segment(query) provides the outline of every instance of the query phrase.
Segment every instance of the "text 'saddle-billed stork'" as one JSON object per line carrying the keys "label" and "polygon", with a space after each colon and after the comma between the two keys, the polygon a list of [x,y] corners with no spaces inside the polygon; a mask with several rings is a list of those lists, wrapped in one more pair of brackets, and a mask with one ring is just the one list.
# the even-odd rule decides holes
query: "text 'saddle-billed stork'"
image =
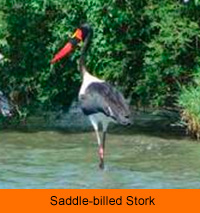
{"label": "text 'saddle-billed stork'", "polygon": [[[84,24],[76,30],[74,34],[70,39],[68,43],[55,55],[51,62],[51,63],[55,63],[68,54],[76,47],[79,42],[84,42],[82,49],[81,54],[79,61],[79,68],[82,74],[83,78],[82,84],[79,93],[79,99],[82,110],[84,114],[88,116],[93,126],[96,133],[99,149],[100,165],[99,163],[100,168],[104,168],[104,154],[106,134],[107,129],[109,122],[116,122],[123,125],[127,125],[130,124],[130,115],[129,108],[122,94],[110,85],[103,80],[97,78],[90,74],[87,70],[85,64],[86,52],[89,46],[92,37],[93,31],[89,24]],[[101,139],[99,133],[99,123],[102,123],[103,134]]]}

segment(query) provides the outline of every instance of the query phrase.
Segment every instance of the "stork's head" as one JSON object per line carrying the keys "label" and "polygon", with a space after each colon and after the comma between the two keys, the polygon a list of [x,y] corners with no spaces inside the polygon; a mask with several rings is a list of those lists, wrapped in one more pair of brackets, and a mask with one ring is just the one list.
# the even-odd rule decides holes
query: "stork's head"
{"label": "stork's head", "polygon": [[55,63],[60,60],[67,55],[69,55],[77,45],[81,42],[85,42],[92,34],[92,29],[89,24],[83,24],[77,29],[76,30],[72,36],[66,44],[54,57],[51,61],[52,64]]}

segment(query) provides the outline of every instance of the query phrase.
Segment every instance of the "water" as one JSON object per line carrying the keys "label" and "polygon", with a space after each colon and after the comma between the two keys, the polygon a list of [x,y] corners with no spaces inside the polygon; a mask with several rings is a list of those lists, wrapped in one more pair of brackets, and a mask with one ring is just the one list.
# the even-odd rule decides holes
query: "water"
{"label": "water", "polygon": [[178,188],[200,188],[200,144],[178,133],[165,132],[159,132],[155,130],[138,130],[137,128],[125,129],[117,127],[109,133],[107,138],[105,162],[106,163],[105,170],[101,171],[98,167],[97,147],[96,140],[94,133],[89,131],[85,132],[74,132],[54,130],[37,130],[33,131],[23,130],[0,130],[0,188],[80,188]]}

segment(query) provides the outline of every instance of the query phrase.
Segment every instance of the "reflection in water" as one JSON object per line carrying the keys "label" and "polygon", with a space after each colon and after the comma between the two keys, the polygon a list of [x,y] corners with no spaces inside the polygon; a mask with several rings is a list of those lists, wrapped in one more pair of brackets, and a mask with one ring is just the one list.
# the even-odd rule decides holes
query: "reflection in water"
{"label": "reflection in water", "polygon": [[156,135],[146,132],[139,132],[135,129],[130,130],[116,129],[108,135],[108,140],[106,146],[106,167],[104,171],[99,170],[98,166],[97,147],[95,136],[90,132],[82,133],[78,133],[55,131],[37,131],[33,132],[13,131],[0,131],[0,188],[200,188],[200,144],[194,142],[185,137],[170,136],[162,134]]}

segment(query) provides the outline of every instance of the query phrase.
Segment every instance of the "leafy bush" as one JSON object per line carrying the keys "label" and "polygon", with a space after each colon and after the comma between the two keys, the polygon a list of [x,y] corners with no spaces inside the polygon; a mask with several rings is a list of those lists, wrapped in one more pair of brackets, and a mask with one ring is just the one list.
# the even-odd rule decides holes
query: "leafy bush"
{"label": "leafy bush", "polygon": [[136,91],[140,93],[142,97],[148,98],[146,100],[151,100],[151,104],[159,106],[165,106],[163,105],[173,106],[177,98],[177,95],[181,85],[187,84],[187,82],[191,80],[191,75],[194,71],[194,68],[197,64],[196,58],[199,53],[199,49],[195,42],[199,43],[200,30],[197,22],[193,21],[184,14],[185,6],[175,1],[161,1],[159,2],[155,0],[156,4],[148,4],[145,9],[145,15],[149,22],[148,28],[150,37],[149,41],[146,45],[143,67],[143,75],[142,79],[138,81]]}
{"label": "leafy bush", "polygon": [[183,89],[179,98],[179,104],[182,108],[182,118],[184,122],[185,120],[187,127],[189,135],[190,134],[198,139],[200,139],[200,75],[196,77],[196,85],[194,86],[195,85]]}
{"label": "leafy bush", "polygon": [[121,88],[125,95],[130,97],[133,104],[157,106],[175,106],[181,86],[191,83],[193,74],[197,72],[197,66],[199,62],[199,37],[200,33],[199,22],[199,6],[192,1],[185,5],[182,1],[166,0],[154,0],[150,1],[144,0],[90,0],[86,1],[76,0],[47,0],[43,1],[37,0],[24,1],[20,0],[11,1],[7,0],[0,0],[0,28],[0,51],[5,55],[5,60],[0,65],[0,87],[17,97],[21,105],[20,109],[35,111],[39,107],[45,110],[63,107],[67,109],[77,95],[81,80],[76,61],[80,54],[78,50],[68,57],[52,67],[49,63],[52,57],[73,33],[74,29],[84,22],[89,22],[94,29],[94,36],[91,48],[89,49],[87,61],[90,72],[110,81]]}

